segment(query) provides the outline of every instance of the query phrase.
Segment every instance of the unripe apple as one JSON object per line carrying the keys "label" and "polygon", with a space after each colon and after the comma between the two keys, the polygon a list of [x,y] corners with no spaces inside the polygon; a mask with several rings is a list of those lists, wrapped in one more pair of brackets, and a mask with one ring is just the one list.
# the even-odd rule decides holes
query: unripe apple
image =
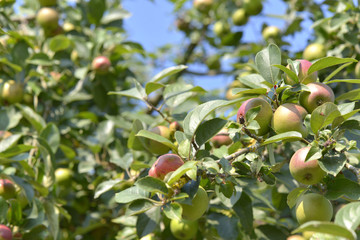
{"label": "unripe apple", "polygon": [[63,29],[65,32],[69,32],[73,30],[75,30],[75,25],[69,22],[65,22],[63,25]]}
{"label": "unripe apple", "polygon": [[228,33],[230,32],[230,27],[227,22],[217,21],[214,25],[213,30],[214,34],[219,37],[223,36]]}
{"label": "unripe apple", "polygon": [[221,63],[219,57],[220,56],[214,55],[206,59],[206,64],[208,67],[208,69],[213,70],[219,70],[221,67]]}
{"label": "unripe apple", "polygon": [[227,129],[223,129],[217,134],[213,137],[212,136],[211,140],[210,140],[215,147],[218,148],[224,145],[230,145],[232,143],[232,139],[229,137],[229,133],[228,133]]}
{"label": "unripe apple", "polygon": [[326,102],[334,102],[335,98],[334,92],[332,90],[329,86],[323,83],[317,82],[315,83],[311,83],[307,84],[307,86],[310,90],[310,92],[304,91],[300,93],[299,99],[299,103],[310,113],[316,108]]}
{"label": "unripe apple", "polygon": [[355,67],[355,77],[358,79],[360,79],[360,62],[358,62]]}
{"label": "unripe apple", "polygon": [[264,28],[262,32],[262,35],[265,40],[273,39],[277,39],[279,38],[281,34],[281,30],[278,27],[274,26],[268,26]]}
{"label": "unripe apple", "polygon": [[319,43],[311,43],[313,44],[309,44],[305,49],[303,53],[303,58],[310,61],[317,59],[322,58],[326,56],[326,50],[324,45]]}
{"label": "unripe apple", "polygon": [[[299,82],[303,84],[307,84],[309,83],[316,82],[318,75],[317,71],[312,73],[309,76],[308,74],[308,70],[312,64],[312,63],[306,60],[297,60],[299,63],[299,70],[298,74]],[[294,80],[293,80],[288,76],[286,76],[285,81],[285,83],[289,85],[293,85],[296,84]],[[293,70],[289,65],[286,67],[292,70]]]}
{"label": "unripe apple", "polygon": [[171,232],[177,239],[184,240],[188,240],[193,238],[196,236],[198,229],[198,222],[196,221],[190,221],[184,220],[180,221],[178,220],[172,219],[170,223],[170,228]]}
{"label": "unripe apple", "polygon": [[111,67],[111,63],[109,59],[105,56],[97,56],[92,62],[92,69],[98,74],[104,74],[108,72],[110,67]]}
{"label": "unripe apple", "polygon": [[15,198],[16,196],[16,190],[15,186],[12,181],[11,181],[7,179],[0,179],[0,196],[4,198],[4,199],[8,199]]}
{"label": "unripe apple", "polygon": [[[246,100],[248,101],[243,102],[238,111],[237,116],[237,121],[241,123],[242,119],[243,120],[247,121],[246,116],[247,111],[251,109],[256,107],[261,106],[261,108],[254,120],[257,121],[260,127],[257,131],[256,135],[262,136],[268,133],[270,129],[271,120],[273,116],[273,113],[271,105],[266,101],[264,99],[258,98],[254,98],[250,99]],[[256,132],[251,130],[249,130],[254,133]]]}
{"label": "unripe apple", "polygon": [[57,5],[57,0],[39,0],[40,5],[43,7],[48,6],[46,7],[53,6]]}
{"label": "unripe apple", "polygon": [[65,184],[65,185],[70,183],[72,179],[73,175],[73,173],[71,169],[65,168],[59,168],[55,170],[55,179],[56,183],[61,184]]}
{"label": "unripe apple", "polygon": [[243,5],[246,11],[247,15],[255,15],[259,14],[262,10],[263,7],[262,2],[261,0],[244,0]]}
{"label": "unripe apple", "polygon": [[149,171],[149,176],[163,180],[166,175],[170,172],[174,171],[184,164],[183,160],[178,155],[174,154],[167,154],[160,156],[152,166],[150,170]]}
{"label": "unripe apple", "polygon": [[299,235],[291,235],[293,236],[289,236],[286,240],[306,240],[303,236]]}
{"label": "unripe apple", "polygon": [[37,14],[36,19],[39,25],[43,28],[47,30],[54,30],[58,27],[59,15],[57,11],[51,8],[45,7],[43,8],[41,8]]}
{"label": "unripe apple", "polygon": [[[170,149],[171,148],[161,143],[154,140],[148,139],[147,140],[147,144],[148,142],[147,148],[148,146],[149,151],[155,154],[161,155],[166,153],[169,152]],[[170,140],[171,138],[171,133],[169,128],[165,126],[158,126],[148,130],[154,133]]]}
{"label": "unripe apple", "polygon": [[234,24],[235,25],[240,26],[246,24],[248,20],[248,17],[246,13],[245,9],[241,8],[239,9],[237,9],[232,15],[232,20]]}
{"label": "unripe apple", "polygon": [[3,240],[12,240],[12,232],[10,228],[6,226],[1,224],[0,227],[0,239]]}
{"label": "unripe apple", "polygon": [[207,12],[211,9],[213,2],[213,0],[194,0],[193,4],[196,9],[201,12]]}
{"label": "unripe apple", "polygon": [[296,207],[296,215],[297,221],[301,224],[305,223],[309,221],[329,221],[332,219],[333,213],[333,208],[331,202],[322,195],[315,193],[310,193],[303,195],[298,201]]}
{"label": "unripe apple", "polygon": [[2,89],[2,93],[1,95],[2,99],[11,104],[17,103],[22,101],[24,93],[23,92],[23,85],[20,83],[15,82],[14,80],[10,80],[10,81],[5,82]]}
{"label": "unripe apple", "polygon": [[291,174],[294,178],[294,179],[303,184],[307,185],[311,185],[319,183],[323,178],[326,174],[326,172],[322,170],[318,163],[318,160],[313,160],[307,161],[305,162],[306,157],[310,149],[310,147],[305,147],[296,151],[292,157],[289,164],[289,169]]}
{"label": "unripe apple", "polygon": [[190,205],[183,203],[181,203],[181,204],[183,211],[182,215],[183,219],[191,221],[194,221],[200,218],[206,211],[208,207],[209,203],[209,199],[207,194],[204,188],[200,186],[199,186],[198,190],[193,199],[192,200],[192,204]]}
{"label": "unripe apple", "polygon": [[275,132],[279,134],[282,133],[290,131],[296,131],[301,133],[304,138],[308,135],[308,131],[303,123],[303,121],[307,114],[307,111],[301,106],[296,104],[290,103],[286,103],[284,104],[279,106],[274,113],[272,121],[272,126]]}

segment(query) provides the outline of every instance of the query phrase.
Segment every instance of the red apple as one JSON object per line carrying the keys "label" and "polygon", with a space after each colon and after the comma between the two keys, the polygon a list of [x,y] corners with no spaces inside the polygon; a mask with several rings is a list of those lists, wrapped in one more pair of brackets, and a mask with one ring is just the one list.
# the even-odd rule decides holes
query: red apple
{"label": "red apple", "polygon": [[92,69],[98,74],[104,74],[108,72],[111,66],[111,63],[109,59],[105,56],[97,56],[92,62]]}
{"label": "red apple", "polygon": [[310,149],[310,147],[305,147],[296,151],[292,157],[289,164],[289,169],[291,174],[294,178],[294,179],[303,184],[307,185],[311,185],[319,183],[323,178],[326,174],[326,172],[322,170],[318,163],[318,160],[313,160],[307,161],[305,162],[306,157]]}
{"label": "red apple", "polygon": [[212,137],[210,141],[211,141],[216,148],[220,147],[224,145],[230,145],[232,143],[232,139],[229,137],[229,133],[228,133],[227,129],[223,129],[217,134],[213,137]]}
{"label": "red apple", "polygon": [[275,132],[279,134],[282,133],[290,131],[296,131],[301,133],[304,138],[308,135],[308,131],[303,123],[303,121],[307,114],[307,111],[301,106],[296,104],[290,103],[286,103],[284,104],[279,106],[274,113],[272,121],[272,126]]}
{"label": "red apple", "polygon": [[[298,75],[299,81],[300,83],[305,84],[316,82],[318,76],[318,72],[314,72],[309,75],[308,74],[308,70],[312,64],[312,63],[306,60],[297,60],[299,63],[299,71]],[[294,85],[295,83],[295,81],[290,78],[287,75],[284,82],[289,85]],[[287,67],[292,70],[290,66],[288,65]]]}
{"label": "red apple", "polygon": [[15,198],[16,196],[16,191],[15,186],[12,181],[11,181],[7,179],[0,179],[0,196],[4,198],[4,199],[8,199]]}
{"label": "red apple", "polygon": [[332,90],[329,86],[323,83],[317,82],[315,83],[311,83],[307,84],[307,86],[310,90],[310,92],[305,91],[301,92],[300,96],[299,97],[299,102],[310,114],[316,108],[326,102],[334,102],[335,98],[334,92]]}
{"label": "red apple", "polygon": [[167,154],[160,156],[152,166],[150,170],[149,171],[149,176],[163,180],[166,175],[170,172],[174,171],[184,164],[183,160],[178,155],[174,154]]}
{"label": "red apple", "polygon": [[252,131],[251,129],[251,132],[255,133],[260,136],[262,136],[268,133],[270,129],[270,125],[273,114],[272,108],[270,104],[268,102],[261,98],[253,98],[251,99],[246,100],[248,101],[243,102],[238,111],[237,116],[237,121],[241,123],[240,118],[241,118],[246,121],[246,113],[251,109],[256,107],[261,106],[261,108],[254,120],[257,121],[261,128],[256,131]]}
{"label": "red apple", "polygon": [[12,240],[12,232],[10,228],[6,226],[1,224],[0,227],[0,239],[3,240]]}

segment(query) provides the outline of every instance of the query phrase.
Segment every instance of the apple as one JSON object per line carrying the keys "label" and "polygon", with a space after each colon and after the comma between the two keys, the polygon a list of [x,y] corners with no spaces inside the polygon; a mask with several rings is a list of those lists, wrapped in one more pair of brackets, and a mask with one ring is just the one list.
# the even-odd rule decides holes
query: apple
{"label": "apple", "polygon": [[12,232],[10,228],[4,225],[0,224],[0,239],[3,240],[12,240]]}
{"label": "apple", "polygon": [[239,81],[238,80],[234,80],[230,85],[227,91],[226,92],[226,96],[225,94],[226,99],[231,100],[242,97],[244,95],[242,94],[238,94],[234,95],[232,92],[233,89],[236,88],[246,88],[246,86]]}
{"label": "apple", "polygon": [[255,15],[259,14],[262,10],[263,7],[262,2],[261,0],[244,0],[243,3],[243,5],[246,11],[247,15]]}
{"label": "apple", "polygon": [[[147,140],[147,146],[150,152],[154,153],[155,154],[161,155],[166,153],[169,152],[170,149],[171,148],[161,143],[154,140],[148,139]],[[161,136],[170,140],[171,138],[171,132],[169,128],[165,126],[158,126],[149,130],[149,131]]]}
{"label": "apple", "polygon": [[190,29],[190,21],[187,19],[179,17],[175,22],[175,24],[178,30],[186,32],[187,31]]}
{"label": "apple", "polygon": [[289,165],[289,169],[291,174],[294,178],[294,179],[303,184],[307,185],[311,185],[319,183],[323,178],[326,174],[326,172],[322,170],[318,163],[318,160],[313,160],[307,161],[305,162],[306,157],[310,149],[310,147],[305,147],[296,151],[292,157],[291,158]]}
{"label": "apple", "polygon": [[172,219],[170,223],[170,228],[171,232],[177,239],[184,240],[188,240],[193,238],[196,236],[198,229],[198,223],[197,221],[193,221],[181,220],[181,221],[174,219]]}
{"label": "apple", "polygon": [[43,28],[50,31],[50,30],[54,30],[58,28],[59,15],[57,11],[51,8],[45,7],[43,8],[41,8],[37,14],[36,19],[39,25]]}
{"label": "apple", "polygon": [[324,45],[319,43],[311,43],[313,44],[309,44],[305,49],[303,53],[303,58],[310,61],[313,60],[325,57],[326,55],[326,50]]}
{"label": "apple", "polygon": [[239,9],[237,9],[232,15],[232,20],[234,24],[235,25],[240,26],[246,24],[248,20],[248,17],[246,13],[245,9],[241,8]]}
{"label": "apple", "polygon": [[94,73],[100,74],[104,74],[108,72],[111,66],[111,63],[109,59],[105,56],[99,56],[95,58],[94,58],[92,62],[92,69],[96,72]]}
{"label": "apple", "polygon": [[310,83],[306,85],[310,90],[310,92],[304,91],[300,93],[299,99],[299,103],[310,113],[316,108],[326,102],[334,102],[335,98],[334,92],[332,90],[329,86],[323,83],[317,82],[315,83]]}
{"label": "apple", "polygon": [[303,236],[299,235],[291,235],[293,236],[289,236],[286,240],[306,240]]}
{"label": "apple", "polygon": [[230,32],[230,27],[227,22],[219,21],[217,21],[214,25],[213,30],[214,34],[219,37],[224,36],[226,34]]}
{"label": "apple", "polygon": [[355,67],[355,77],[358,79],[360,79],[360,62],[358,62]]}
{"label": "apple", "polygon": [[296,131],[301,133],[304,138],[308,135],[308,131],[303,123],[304,118],[306,117],[307,113],[306,109],[299,105],[291,103],[287,103],[280,105],[276,110],[273,115],[272,123],[272,127],[277,134],[278,132],[278,134],[290,131]]}
{"label": "apple", "polygon": [[0,196],[4,198],[4,199],[8,199],[15,198],[16,196],[16,190],[15,186],[12,181],[11,181],[7,179],[0,179]]}
{"label": "apple", "polygon": [[[303,84],[307,84],[309,83],[316,82],[318,75],[317,71],[312,73],[309,76],[308,74],[308,70],[312,64],[312,63],[306,60],[295,60],[299,62],[299,72],[298,74],[299,82]],[[285,83],[289,85],[293,85],[296,84],[295,81],[290,78],[291,77],[286,76],[285,81]],[[291,68],[288,64],[287,68],[293,70],[292,67]]]}
{"label": "apple", "polygon": [[174,121],[176,122],[172,122],[169,126],[169,128],[170,132],[174,132],[179,131],[183,132],[184,131],[183,128],[179,123],[180,122]]}
{"label": "apple", "polygon": [[59,168],[55,170],[55,179],[56,183],[60,184],[64,184],[65,185],[70,183],[72,179],[73,175],[73,173],[71,169],[65,168]]}
{"label": "apple", "polygon": [[208,207],[209,203],[209,199],[207,193],[203,187],[199,186],[198,190],[193,199],[192,200],[192,204],[190,205],[183,203],[181,203],[182,209],[183,209],[182,218],[186,220],[193,221],[194,221],[200,218],[206,211]]}
{"label": "apple", "polygon": [[218,148],[224,145],[230,145],[232,142],[232,140],[229,136],[227,129],[223,129],[217,134],[213,137],[212,136],[211,140],[210,140],[215,147]]}
{"label": "apple", "polygon": [[298,201],[296,205],[296,215],[297,221],[301,224],[305,223],[309,221],[331,221],[333,214],[333,207],[330,201],[323,196],[317,193],[309,193],[302,196]]}
{"label": "apple", "polygon": [[46,7],[50,6],[54,6],[57,5],[57,0],[39,0],[40,5],[43,7],[48,6]]}
{"label": "apple", "polygon": [[263,29],[262,34],[263,38],[268,41],[270,39],[278,39],[281,35],[281,31],[278,27],[274,26],[268,26]]}
{"label": "apple", "polygon": [[[241,123],[240,117],[241,118],[246,121],[246,113],[251,109],[256,107],[261,106],[261,108],[254,120],[257,121],[260,127],[257,131],[256,135],[262,136],[268,133],[270,129],[271,120],[273,116],[273,113],[271,105],[265,100],[261,98],[251,98],[242,103],[237,113],[237,121]],[[253,133],[256,133],[252,130],[249,130]]]}
{"label": "apple", "polygon": [[63,29],[65,32],[69,32],[75,30],[75,25],[69,22],[65,22],[63,25]]}
{"label": "apple", "polygon": [[213,4],[213,0],[194,0],[193,4],[196,9],[201,12],[208,12],[211,8]]}
{"label": "apple", "polygon": [[163,180],[166,175],[170,172],[174,171],[184,164],[183,160],[178,155],[174,154],[166,154],[161,156],[160,156],[152,166],[149,171],[149,176]]}
{"label": "apple", "polygon": [[15,82],[14,80],[10,80],[10,81],[5,82],[2,88],[2,93],[1,95],[2,99],[11,104],[17,103],[22,101],[24,93],[23,92],[23,85],[20,83]]}
{"label": "apple", "polygon": [[221,63],[219,59],[219,56],[215,55],[213,55],[206,59],[206,64],[208,67],[208,69],[213,70],[219,70],[221,67]]}

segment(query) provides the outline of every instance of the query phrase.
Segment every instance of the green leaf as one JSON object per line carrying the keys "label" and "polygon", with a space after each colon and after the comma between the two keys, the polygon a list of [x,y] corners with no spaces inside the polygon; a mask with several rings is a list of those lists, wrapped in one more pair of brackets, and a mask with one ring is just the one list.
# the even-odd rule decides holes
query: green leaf
{"label": "green leaf", "polygon": [[14,146],[22,136],[21,134],[16,134],[12,135],[6,138],[1,141],[0,142],[0,153],[1,153]]}
{"label": "green leaf", "polygon": [[118,203],[128,203],[138,199],[148,199],[149,195],[149,192],[145,191],[146,190],[141,189],[137,186],[133,186],[133,187],[126,189],[116,194],[115,195],[115,201]]}
{"label": "green leaf", "polygon": [[18,155],[22,153],[27,152],[33,148],[34,148],[33,146],[29,145],[17,144],[19,145],[16,145],[7,149],[6,150],[1,152],[0,155],[1,158],[9,158]]}
{"label": "green leaf", "polygon": [[345,58],[329,57],[325,57],[320,59],[319,60],[312,64],[308,70],[308,75],[309,75],[314,72],[336,65],[341,64],[352,62],[356,62],[358,61],[352,58]]}
{"label": "green leaf", "polygon": [[4,131],[7,130],[8,130],[18,125],[18,124],[22,117],[22,114],[19,112],[13,107],[6,107],[2,109],[0,109],[0,130]]}
{"label": "green leaf", "polygon": [[312,112],[310,122],[311,128],[314,133],[316,133],[322,128],[327,126],[332,123],[335,118],[341,116],[341,114],[337,107],[334,103],[328,102],[327,102],[318,107]]}
{"label": "green leaf", "polygon": [[279,48],[274,44],[270,44],[267,48],[256,54],[255,61],[257,67],[261,76],[268,82],[273,85],[275,85],[278,80],[279,70],[278,68],[273,65],[281,65],[281,53]]}
{"label": "green leaf", "polygon": [[170,186],[174,184],[177,181],[188,171],[194,169],[196,169],[197,161],[188,161],[179,168],[173,172],[171,176],[170,177],[167,182]]}
{"label": "green leaf", "polygon": [[106,2],[102,0],[90,0],[87,4],[87,13],[86,11],[89,21],[92,23],[98,24],[100,21],[103,15],[106,10]]}
{"label": "green leaf", "polygon": [[254,89],[242,88],[233,88],[232,90],[232,94],[240,94],[238,93],[245,94],[252,94],[265,95],[267,92],[267,88],[258,88]]}
{"label": "green leaf", "polygon": [[326,198],[333,200],[340,198],[340,197],[345,196],[353,200],[360,200],[360,185],[357,183],[348,179],[344,178],[337,178],[329,184],[327,186]]}
{"label": "green leaf", "polygon": [[51,39],[49,43],[49,47],[51,51],[56,52],[64,50],[70,47],[71,43],[71,40],[69,39],[64,35],[58,35],[52,38]]}
{"label": "green leaf", "polygon": [[50,59],[50,58],[47,54],[43,53],[39,52],[41,53],[36,53],[31,56],[30,58],[26,59],[26,63],[28,64],[44,66],[49,66],[58,65],[60,62],[58,60]]}
{"label": "green leaf", "polygon": [[210,139],[214,136],[226,125],[228,121],[220,118],[214,118],[201,124],[196,131],[195,136],[195,140],[198,146],[200,147]]}
{"label": "green leaf", "polygon": [[261,145],[262,146],[273,143],[281,141],[294,141],[301,140],[302,138],[302,134],[296,131],[289,131],[284,133],[278,134],[269,138],[264,141]]}
{"label": "green leaf", "polygon": [[163,144],[164,145],[168,146],[170,148],[175,152],[177,151],[177,147],[169,140],[167,138],[163,137],[162,136],[147,130],[141,130],[135,135],[139,137],[144,137],[155,141]]}
{"label": "green leaf", "polygon": [[145,212],[149,210],[155,206],[153,203],[147,200],[143,199],[139,199],[134,201],[128,206],[128,208],[126,211],[126,215],[129,216],[137,215]]}
{"label": "green leaf", "polygon": [[160,207],[156,208],[153,208],[146,212],[139,215],[136,224],[136,232],[138,237],[141,238],[153,232],[154,232],[155,228],[160,225],[159,224],[161,219]]}
{"label": "green leaf", "polygon": [[37,132],[41,132],[46,125],[46,124],[43,118],[32,109],[30,107],[23,105],[17,104],[16,106],[19,108],[22,114],[30,123],[36,130]]}
{"label": "green leaf", "polygon": [[308,188],[303,187],[299,187],[294,189],[288,194],[287,199],[287,203],[289,207],[289,208],[293,208],[296,204],[298,199],[304,194],[306,193],[307,189]]}
{"label": "green leaf", "polygon": [[344,153],[341,153],[333,151],[330,151],[324,155],[322,159],[321,157],[318,161],[320,167],[326,172],[331,175],[335,176],[342,170],[345,165],[347,159]]}
{"label": "green leaf", "polygon": [[356,101],[360,100],[360,89],[355,89],[350,91],[349,91],[342,94],[336,98],[336,101],[342,101],[347,100],[352,101]]}
{"label": "green leaf", "polygon": [[109,180],[101,183],[96,187],[94,195],[94,199],[96,199],[102,194],[108,191],[113,188],[116,184],[120,183],[123,180],[117,179],[115,180]]}
{"label": "green leaf", "polygon": [[13,70],[17,72],[21,72],[22,70],[22,68],[18,65],[15,64],[11,62],[6,58],[0,58],[0,63],[4,64],[8,66],[13,69]]}
{"label": "green leaf", "polygon": [[347,204],[339,210],[336,214],[334,222],[337,224],[347,228],[355,231],[360,224],[360,202],[353,202]]}
{"label": "green leaf", "polygon": [[161,72],[155,75],[150,81],[151,82],[158,82],[164,78],[175,74],[181,71],[182,71],[188,67],[184,65],[180,65],[178,66],[170,67],[161,71]]}
{"label": "green leaf", "polygon": [[120,9],[108,9],[109,11],[101,20],[101,24],[111,24],[111,23],[119,20],[126,19],[132,16],[132,14],[124,9],[122,8]]}
{"label": "green leaf", "polygon": [[146,84],[145,89],[146,94],[148,95],[153,92],[161,88],[165,87],[165,85],[160,83],[154,82],[150,82]]}
{"label": "green leaf", "polygon": [[263,77],[261,75],[257,74],[251,74],[249,75],[248,75],[241,77],[238,78],[239,81],[246,86],[253,89],[262,88],[268,88],[272,86],[271,84],[267,83]]}
{"label": "green leaf", "polygon": [[182,208],[180,204],[176,202],[171,202],[170,204],[166,204],[163,209],[165,215],[170,219],[181,220],[182,218]]}
{"label": "green leaf", "polygon": [[280,65],[272,65],[280,69],[281,70],[288,76],[293,80],[296,82],[294,83],[298,83],[299,81],[298,77],[296,73],[292,71],[288,68],[284,66]]}
{"label": "green leaf", "polygon": [[298,233],[308,231],[330,234],[336,236],[343,237],[350,240],[356,240],[356,235],[354,231],[346,228],[337,224],[330,222],[311,221],[303,224],[292,232],[293,233]]}
{"label": "green leaf", "polygon": [[48,220],[49,227],[49,231],[52,236],[52,239],[57,240],[59,235],[59,226],[60,228],[59,222],[60,222],[59,218],[59,214],[54,202],[47,200],[49,201],[44,201],[43,204],[45,210],[46,216]]}
{"label": "green leaf", "polygon": [[240,198],[233,207],[233,209],[240,220],[240,222],[243,228],[247,233],[251,233],[253,230],[253,221],[254,219],[253,214],[252,201],[250,197],[244,192],[243,191]]}
{"label": "green leaf", "polygon": [[162,180],[148,176],[138,180],[135,184],[135,185],[144,190],[148,192],[155,193],[168,194],[168,190],[165,183]]}
{"label": "green leaf", "polygon": [[41,131],[40,136],[47,141],[53,153],[54,154],[55,154],[60,144],[60,133],[57,127],[54,123],[50,123]]}
{"label": "green leaf", "polygon": [[139,137],[136,136],[137,133],[145,128],[145,126],[140,120],[136,119],[135,119],[132,126],[132,129],[128,138],[128,140],[127,144],[128,148],[136,150],[142,150],[144,149],[143,144],[143,139]]}
{"label": "green leaf", "polygon": [[[327,84],[329,84],[339,82],[351,83],[356,84],[360,84],[360,79],[334,79],[336,80],[332,80],[325,83]],[[322,82],[324,83],[326,82]]]}

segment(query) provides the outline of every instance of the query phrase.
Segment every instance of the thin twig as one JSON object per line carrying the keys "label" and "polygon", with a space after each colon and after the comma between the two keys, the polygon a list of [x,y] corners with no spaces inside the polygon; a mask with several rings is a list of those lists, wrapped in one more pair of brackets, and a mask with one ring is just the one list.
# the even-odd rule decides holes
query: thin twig
{"label": "thin twig", "polygon": [[345,167],[355,175],[357,179],[358,183],[360,183],[360,173],[359,169],[358,169],[350,164],[348,162],[347,164],[346,162]]}
{"label": "thin twig", "polygon": [[158,112],[161,117],[166,121],[171,124],[173,122],[165,116],[160,110],[161,109],[157,108],[151,103],[147,100],[145,100],[145,101],[147,105],[150,109],[151,111],[155,111]]}
{"label": "thin twig", "polygon": [[256,144],[242,149],[230,155],[225,157],[225,161],[226,160],[231,162],[241,155],[247,153],[251,152],[257,149],[260,145],[261,144],[256,143]]}
{"label": "thin twig", "polygon": [[243,126],[243,131],[250,137],[261,143],[262,141],[263,143],[263,139],[262,138],[255,135],[256,134],[251,133],[249,129],[248,130],[244,124]]}

